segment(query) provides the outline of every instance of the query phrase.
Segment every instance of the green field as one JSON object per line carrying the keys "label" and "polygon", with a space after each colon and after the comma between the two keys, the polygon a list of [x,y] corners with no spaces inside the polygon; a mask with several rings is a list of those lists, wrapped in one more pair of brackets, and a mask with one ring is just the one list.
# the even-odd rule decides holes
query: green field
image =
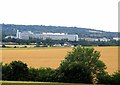
{"label": "green field", "polygon": [[[55,83],[51,82],[27,82],[13,81],[2,81],[2,85],[94,85],[92,84],[82,84],[68,83],[63,83],[53,82]],[[103,84],[96,84],[99,85],[105,85]]]}

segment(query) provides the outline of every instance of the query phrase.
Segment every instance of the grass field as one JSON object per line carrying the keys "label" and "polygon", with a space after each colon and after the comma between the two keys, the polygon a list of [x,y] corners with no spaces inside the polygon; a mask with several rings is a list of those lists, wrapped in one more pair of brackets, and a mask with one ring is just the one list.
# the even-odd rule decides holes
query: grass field
{"label": "grass field", "polygon": [[[57,68],[60,64],[61,60],[63,60],[67,54],[67,52],[69,52],[73,49],[70,47],[53,47],[55,48],[49,47],[51,48],[6,48],[2,50],[2,62],[5,63],[10,63],[12,61],[16,60],[20,60],[26,63],[31,67],[39,68],[40,67],[46,67]],[[94,46],[95,50],[100,51],[101,55],[100,59],[107,65],[107,71],[111,74],[117,70],[118,70],[118,47],[113,46],[115,47],[109,46],[111,47],[95,47]]]}
{"label": "grass field", "polygon": [[[67,83],[61,83],[53,82],[55,83],[51,82],[27,82],[13,81],[2,81],[2,85],[94,85],[92,84],[81,84]],[[102,84],[96,84],[99,85],[104,85]]]}

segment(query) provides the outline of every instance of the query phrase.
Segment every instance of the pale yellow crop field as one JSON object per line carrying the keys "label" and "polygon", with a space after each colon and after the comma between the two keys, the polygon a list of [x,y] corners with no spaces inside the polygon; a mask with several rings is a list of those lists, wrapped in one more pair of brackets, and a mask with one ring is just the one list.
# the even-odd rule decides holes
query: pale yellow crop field
{"label": "pale yellow crop field", "polygon": [[[61,60],[63,60],[67,54],[67,52],[69,52],[73,49],[69,47],[64,47],[62,48],[11,48],[3,49],[2,52],[2,62],[5,63],[10,63],[12,61],[16,60],[20,60],[28,64],[30,66],[28,67],[33,67],[37,68],[42,67],[46,67],[57,68],[60,64]],[[95,47],[94,46],[95,50],[100,51],[101,55],[100,59],[107,65],[107,71],[111,74],[117,70],[118,70],[118,47]]]}

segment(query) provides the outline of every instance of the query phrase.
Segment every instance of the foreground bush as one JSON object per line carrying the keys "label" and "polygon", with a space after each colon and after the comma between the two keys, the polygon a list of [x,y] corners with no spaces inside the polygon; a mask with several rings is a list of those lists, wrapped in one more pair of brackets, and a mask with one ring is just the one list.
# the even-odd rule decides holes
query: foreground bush
{"label": "foreground bush", "polygon": [[112,84],[120,84],[120,71],[116,72],[112,75]]}
{"label": "foreground bush", "polygon": [[3,80],[10,80],[19,81],[23,81],[27,80],[28,74],[28,70],[29,70],[27,66],[28,65],[20,61],[14,61],[9,64],[6,64],[2,66],[2,76]]}
{"label": "foreground bush", "polygon": [[38,81],[47,82],[51,82],[55,81],[55,70],[54,70],[50,68],[41,68],[37,69],[33,68],[30,68],[29,71],[28,80],[33,81]]}

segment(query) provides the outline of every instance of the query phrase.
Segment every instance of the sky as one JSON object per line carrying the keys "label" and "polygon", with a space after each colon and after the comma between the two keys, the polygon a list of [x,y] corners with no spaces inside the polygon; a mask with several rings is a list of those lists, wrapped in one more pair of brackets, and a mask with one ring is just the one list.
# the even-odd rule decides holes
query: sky
{"label": "sky", "polygon": [[88,28],[106,31],[117,32],[118,30],[118,3],[120,0],[0,0],[0,23],[10,24],[14,24],[33,25],[43,25],[50,26],[48,25],[55,26],[60,26],[75,27],[79,27]]}

